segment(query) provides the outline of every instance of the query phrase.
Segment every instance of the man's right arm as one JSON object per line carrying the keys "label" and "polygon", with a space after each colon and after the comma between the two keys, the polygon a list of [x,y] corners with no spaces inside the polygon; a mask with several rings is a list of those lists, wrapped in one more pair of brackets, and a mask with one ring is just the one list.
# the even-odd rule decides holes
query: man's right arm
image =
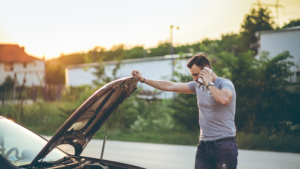
{"label": "man's right arm", "polygon": [[[167,81],[157,80],[145,79],[144,83],[145,83],[157,89],[165,91],[181,93],[188,94],[194,94],[190,89],[187,83],[174,83],[176,82]],[[133,72],[132,70],[132,75],[138,78],[140,80],[138,81],[143,81],[144,79],[141,75],[139,71],[134,70]]]}

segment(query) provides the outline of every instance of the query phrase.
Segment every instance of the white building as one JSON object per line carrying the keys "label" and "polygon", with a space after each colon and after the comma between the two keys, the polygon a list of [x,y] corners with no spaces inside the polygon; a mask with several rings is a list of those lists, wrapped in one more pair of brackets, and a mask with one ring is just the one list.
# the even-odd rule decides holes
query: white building
{"label": "white building", "polygon": [[44,60],[37,58],[34,57],[29,55],[25,53],[24,47],[19,47],[18,45],[6,44],[0,44],[0,85],[4,82],[6,77],[9,76],[13,79],[16,77],[16,85],[22,85],[25,78],[25,86],[31,86],[33,85],[40,86],[45,84],[45,64]]}
{"label": "white building", "polygon": [[[274,57],[280,53],[285,51],[289,51],[290,55],[294,56],[293,60],[299,67],[300,65],[300,26],[299,26],[288,28],[276,30],[262,31],[256,32],[256,36],[257,36],[259,40],[258,41],[259,46],[258,49],[258,53],[262,52],[263,51],[269,52],[270,56],[270,57]],[[290,78],[290,82],[300,82],[300,69],[295,67],[290,69],[296,73]]]}
{"label": "white building", "polygon": [[[146,58],[137,59],[123,60],[121,62],[120,68],[117,70],[116,77],[120,78],[125,77],[131,76],[131,70],[139,70],[144,77],[149,79],[166,80],[170,80],[172,77],[172,58],[169,54],[165,56]],[[96,76],[92,73],[96,72],[95,67],[99,65],[99,63],[88,63],[86,64],[82,64],[66,66],[65,72],[66,78],[66,86],[93,85],[93,80],[97,80]],[[182,57],[178,55],[173,55],[173,58],[175,58],[175,62],[174,71],[176,71],[185,74],[189,74],[189,70],[186,66],[188,61],[192,54],[188,54]],[[116,61],[110,61],[108,62],[102,62],[105,66],[105,72],[107,76],[112,77],[112,72],[118,62]],[[138,87],[139,87],[146,91],[152,91],[156,90],[153,87],[140,83],[139,82]],[[169,92],[160,92],[162,93],[157,97],[162,98],[169,98],[173,96],[173,93]]]}

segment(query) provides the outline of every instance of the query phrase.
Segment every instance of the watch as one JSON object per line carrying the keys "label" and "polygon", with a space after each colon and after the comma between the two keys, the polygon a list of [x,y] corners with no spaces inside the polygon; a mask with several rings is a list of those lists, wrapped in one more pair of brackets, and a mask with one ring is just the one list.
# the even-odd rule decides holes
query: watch
{"label": "watch", "polygon": [[206,88],[208,89],[206,90],[209,90],[209,86],[214,86],[216,85],[212,82],[210,82],[208,83]]}

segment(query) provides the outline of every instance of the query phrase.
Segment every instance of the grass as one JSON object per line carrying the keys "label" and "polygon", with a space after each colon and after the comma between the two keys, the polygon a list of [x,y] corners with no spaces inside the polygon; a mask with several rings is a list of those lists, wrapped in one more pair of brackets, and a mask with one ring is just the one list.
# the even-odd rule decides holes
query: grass
{"label": "grass", "polygon": [[[68,110],[72,110],[77,107],[70,103],[37,103],[33,105],[26,105],[23,109],[23,118],[21,118],[20,111],[20,107],[14,106],[10,106],[0,107],[0,115],[12,119],[17,122],[42,135],[52,136],[66,120],[66,113],[61,111],[61,109]],[[155,143],[166,144],[189,145],[195,146],[198,143],[199,131],[178,131],[174,129],[154,128],[149,129],[149,128],[138,131],[118,127],[109,128],[107,139],[110,140],[114,140],[136,142]],[[264,134],[251,134],[240,132],[237,133],[237,138],[239,149],[258,150],[272,151],[289,152],[300,153],[300,136],[293,136],[285,134],[268,136]],[[104,137],[106,124],[94,136],[95,139],[103,139]]]}
{"label": "grass", "polygon": [[[113,130],[108,130],[107,139],[110,140],[128,141],[135,142],[156,143],[163,144],[167,144],[188,145],[197,145],[199,133],[197,132],[184,132],[168,131],[170,132],[164,131],[144,131],[142,132],[122,131],[118,129],[111,129]],[[104,128],[102,129],[101,129],[95,134],[94,138],[99,139],[103,139],[105,134]]]}
{"label": "grass", "polygon": [[[199,132],[183,132],[169,131],[171,132],[163,131],[165,132],[157,131],[147,131],[139,132],[127,131],[123,131],[119,129],[108,129],[107,138],[109,140],[127,141],[134,142],[154,143],[163,144],[188,145],[196,146],[198,142]],[[300,136],[296,137],[284,136],[278,136],[268,137],[264,135],[250,134],[245,133],[241,132],[237,132],[237,140],[239,149],[268,151],[287,152],[300,153]],[[94,139],[103,139],[105,134],[105,125],[94,135]],[[53,135],[58,128],[55,131],[53,128],[52,132],[47,131],[40,133],[43,135]],[[43,128],[39,128],[39,131],[42,131]]]}
{"label": "grass", "polygon": [[296,136],[292,137],[288,135],[268,136],[262,134],[258,135],[254,134],[249,134],[241,132],[237,134],[237,139],[239,148],[243,149],[254,150],[276,151],[281,152],[289,152],[300,153],[300,136]]}

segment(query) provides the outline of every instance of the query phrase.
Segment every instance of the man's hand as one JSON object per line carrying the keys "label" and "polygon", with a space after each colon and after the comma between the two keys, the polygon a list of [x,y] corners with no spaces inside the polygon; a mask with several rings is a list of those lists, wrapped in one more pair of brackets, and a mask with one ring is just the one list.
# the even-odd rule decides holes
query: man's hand
{"label": "man's hand", "polygon": [[208,83],[211,82],[212,82],[213,78],[211,74],[208,70],[204,69],[205,70],[202,70],[199,76],[202,78],[205,85],[206,87]]}
{"label": "man's hand", "polygon": [[137,70],[133,70],[132,72],[132,76],[137,77],[140,82],[143,81],[144,78],[142,77],[141,73]]}

